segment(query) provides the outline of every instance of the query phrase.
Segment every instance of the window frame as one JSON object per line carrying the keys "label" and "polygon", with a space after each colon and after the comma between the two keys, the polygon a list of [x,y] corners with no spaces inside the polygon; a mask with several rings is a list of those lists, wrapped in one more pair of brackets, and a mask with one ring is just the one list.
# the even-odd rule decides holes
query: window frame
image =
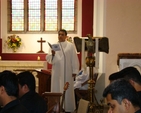
{"label": "window frame", "polygon": [[[58,14],[58,19],[57,17],[58,22],[57,29],[58,27],[57,31],[45,31],[45,24],[43,23],[45,23],[44,19],[45,21],[45,0],[41,0],[41,18],[40,29],[41,27],[40,31],[28,31],[28,0],[23,0],[25,1],[24,4],[24,31],[12,31],[12,23],[11,25],[12,18],[12,14],[11,16],[12,11],[11,8],[12,10],[11,5],[11,0],[7,0],[7,29],[8,27],[7,32],[10,34],[34,34],[32,33],[37,34],[53,34],[58,33],[58,30],[61,29],[62,19],[62,0],[58,0],[58,12],[57,10]],[[74,29],[73,31],[67,30],[67,32],[71,34],[72,32],[72,34],[77,33],[77,19],[78,17],[77,18],[78,3],[77,5],[78,1],[79,0],[75,0],[74,11]]]}

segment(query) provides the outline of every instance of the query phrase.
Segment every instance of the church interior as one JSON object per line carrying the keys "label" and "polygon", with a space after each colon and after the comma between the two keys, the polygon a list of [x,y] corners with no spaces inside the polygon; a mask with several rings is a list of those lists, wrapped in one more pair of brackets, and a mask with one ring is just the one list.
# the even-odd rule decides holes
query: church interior
{"label": "church interior", "polygon": [[[103,90],[109,83],[108,78],[110,74],[120,70],[128,66],[137,66],[140,71],[141,69],[141,61],[140,44],[141,40],[140,36],[141,24],[141,1],[139,0],[81,0],[77,0],[77,32],[73,33],[68,33],[68,36],[73,38],[77,36],[81,38],[87,37],[87,34],[91,34],[94,37],[107,37],[109,41],[109,52],[107,53],[103,52],[99,52],[98,76],[95,87],[96,91],[96,97],[99,102],[102,98],[102,94]],[[6,41],[8,36],[13,34],[8,32],[7,23],[8,19],[7,18],[7,0],[0,0],[0,71],[6,70],[11,70],[17,72],[24,70],[28,70],[33,71],[36,77],[37,84],[36,85],[36,89],[39,94],[43,93],[50,90],[50,87],[47,87],[50,85],[51,65],[49,65],[45,59],[49,49],[47,42],[54,43],[58,40],[57,36],[57,32],[53,34],[49,33],[43,34],[41,33],[37,34],[33,33],[27,34],[25,33],[19,34],[14,33],[22,38],[22,46],[18,50],[14,51],[7,48]],[[81,68],[85,62],[80,53],[81,52],[77,52],[78,56]],[[47,82],[48,86],[44,86],[43,81]],[[44,70],[41,74],[40,69]]]}

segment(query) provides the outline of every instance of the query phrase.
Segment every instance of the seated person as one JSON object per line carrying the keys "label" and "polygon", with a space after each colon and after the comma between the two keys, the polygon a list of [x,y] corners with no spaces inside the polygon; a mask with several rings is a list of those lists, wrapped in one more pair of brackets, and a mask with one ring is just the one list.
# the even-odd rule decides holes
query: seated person
{"label": "seated person", "polygon": [[103,92],[103,97],[105,97],[107,101],[107,103],[109,106],[109,108],[108,113],[141,113],[140,105],[138,95],[135,89],[127,80],[123,79],[119,79],[115,81],[114,81],[105,88]]}
{"label": "seated person", "polygon": [[79,88],[77,89],[83,90],[87,90],[88,89],[88,85],[87,82],[89,78],[89,67],[87,67],[85,68],[80,70],[78,75],[76,77],[74,83],[74,89]]}
{"label": "seated person", "polygon": [[[132,67],[132,66],[124,68],[123,69],[117,72],[113,73],[109,76],[109,80],[111,84],[111,82],[113,82],[114,80],[117,80],[117,79],[124,78],[125,76],[130,74],[130,76],[134,77],[134,78],[136,78],[136,74],[137,76],[140,76],[140,73],[139,70],[137,66],[134,67],[134,66]],[[131,75],[132,73],[133,75]],[[135,75],[133,76],[133,75]]]}
{"label": "seated person", "polygon": [[[89,67],[85,67],[85,68],[80,70],[78,76],[77,74],[74,82],[74,89],[85,90],[89,89],[88,88],[89,83],[88,85],[89,75]],[[93,79],[96,80],[97,80],[98,75],[98,74],[96,74],[97,76],[95,76],[95,74],[94,75]],[[93,70],[95,69],[94,67]],[[95,72],[95,71],[94,70],[94,72]]]}
{"label": "seated person", "polygon": [[120,71],[123,73],[124,73],[125,76],[124,77],[126,80],[130,82],[133,87],[134,87],[138,94],[140,98],[139,101],[140,99],[140,107],[141,105],[141,75],[139,71],[138,72],[137,68],[133,67],[128,67]]}
{"label": "seated person", "polygon": [[35,79],[33,74],[28,71],[24,71],[26,72],[22,72],[17,75],[18,80],[19,84],[19,99],[24,106],[32,113],[46,113],[47,111],[47,104],[45,100],[37,93],[36,94],[35,87]]}
{"label": "seated person", "polygon": [[[131,67],[127,67],[118,72],[114,73],[109,76],[109,80],[116,80],[120,78],[123,78],[130,82],[133,87],[134,87],[138,94],[140,98],[139,100],[141,100],[141,76],[140,73],[136,67],[135,67],[129,66]],[[141,101],[140,102],[140,107],[141,105]]]}
{"label": "seated person", "polygon": [[2,106],[2,108],[0,112],[1,113],[30,113],[19,101],[17,98],[18,94],[18,81],[15,73],[6,70],[0,73],[0,106]]}
{"label": "seated person", "polygon": [[78,75],[76,77],[74,82],[74,86],[75,98],[76,108],[78,108],[78,103],[81,98],[86,99],[84,100],[88,100],[88,92],[87,91],[88,87],[88,83],[87,82],[89,78],[89,67],[87,67],[85,68],[80,70]]}

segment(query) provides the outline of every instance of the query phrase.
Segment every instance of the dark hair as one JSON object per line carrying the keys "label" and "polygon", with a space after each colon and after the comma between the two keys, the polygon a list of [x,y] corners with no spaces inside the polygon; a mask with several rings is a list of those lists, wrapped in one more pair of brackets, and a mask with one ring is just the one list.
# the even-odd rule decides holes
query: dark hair
{"label": "dark hair", "polygon": [[112,73],[109,77],[109,79],[110,81],[120,79],[118,78],[122,78],[125,77],[121,74],[120,73],[120,72],[114,72],[116,73]]}
{"label": "dark hair", "polygon": [[6,91],[9,96],[13,96],[17,97],[18,95],[19,88],[18,87],[18,81],[16,75],[16,74],[11,71],[6,70],[0,73],[0,86],[4,86]]}
{"label": "dark hair", "polygon": [[127,99],[134,105],[132,106],[137,106],[141,105],[139,103],[139,98],[137,93],[133,86],[127,81],[126,80],[122,78],[123,79],[119,79],[113,82],[106,87],[103,92],[103,97],[105,97],[109,94],[111,94],[111,98],[115,100],[117,100],[117,101],[120,105],[123,99]]}
{"label": "dark hair", "polygon": [[139,72],[136,68],[131,66],[132,67],[127,67],[118,72],[112,73],[109,77],[110,82],[112,80],[116,80],[120,78],[125,78],[126,80],[130,80],[131,79],[135,81],[136,82],[141,85],[141,76]]}
{"label": "dark hair", "polygon": [[141,85],[141,76],[139,71],[134,67],[126,67],[128,68],[124,68],[123,71],[122,69],[120,73],[123,74],[124,74],[124,78],[129,81],[131,79],[137,83]]}
{"label": "dark hair", "polygon": [[31,72],[27,71],[23,71],[25,72],[20,72],[22,73],[17,74],[18,81],[21,86],[24,86],[26,84],[28,87],[30,91],[35,91],[35,80],[34,76]]}
{"label": "dark hair", "polygon": [[61,29],[57,32],[59,33],[60,32],[64,32],[67,37],[67,31],[65,29]]}

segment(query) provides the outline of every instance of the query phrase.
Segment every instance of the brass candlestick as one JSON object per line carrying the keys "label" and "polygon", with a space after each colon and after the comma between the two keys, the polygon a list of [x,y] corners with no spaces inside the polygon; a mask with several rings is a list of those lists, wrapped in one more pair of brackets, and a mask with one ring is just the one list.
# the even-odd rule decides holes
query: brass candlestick
{"label": "brass candlestick", "polygon": [[90,100],[89,109],[89,113],[93,113],[94,109],[94,94],[93,96],[94,92],[94,86],[95,82],[93,78],[93,68],[95,64],[95,57],[93,56],[90,56],[86,57],[86,64],[89,68],[89,73],[90,71],[89,75],[89,79],[88,81],[89,87],[88,86],[89,95],[89,102]]}
{"label": "brass candlestick", "polygon": [[95,88],[94,88],[95,86],[98,74],[99,73],[95,73],[94,75],[93,69],[95,66],[95,57],[93,56],[94,52],[94,43],[90,35],[88,35],[89,41],[88,39],[87,46],[88,50],[88,54],[86,58],[86,64],[89,68],[89,78],[88,82],[89,86],[88,88],[89,94],[89,103],[90,101],[89,106],[89,111],[87,112],[92,113],[103,113],[104,106],[99,104],[96,98],[95,93]]}
{"label": "brass candlestick", "polygon": [[[97,52],[102,52],[109,53],[109,42],[107,37],[92,37],[89,33],[87,36],[88,36],[88,41],[86,38],[85,43],[82,43],[82,39],[78,37],[74,37],[74,41],[77,51],[77,52],[81,52],[83,46],[86,44],[87,47],[85,48],[84,46],[84,51],[87,51],[88,54],[85,60],[86,63],[89,68],[89,78],[88,82],[89,86],[88,88],[89,92],[89,102],[90,100],[89,108],[89,112],[92,113],[103,113],[104,106],[103,105],[101,100],[101,104],[99,104],[96,98],[95,93],[95,86],[98,75],[98,73],[93,72],[94,67],[96,67],[95,62],[95,58],[93,54]],[[99,41],[98,42],[98,43],[95,42]],[[96,57],[97,59],[97,54]],[[98,38],[98,40],[96,39]]]}

